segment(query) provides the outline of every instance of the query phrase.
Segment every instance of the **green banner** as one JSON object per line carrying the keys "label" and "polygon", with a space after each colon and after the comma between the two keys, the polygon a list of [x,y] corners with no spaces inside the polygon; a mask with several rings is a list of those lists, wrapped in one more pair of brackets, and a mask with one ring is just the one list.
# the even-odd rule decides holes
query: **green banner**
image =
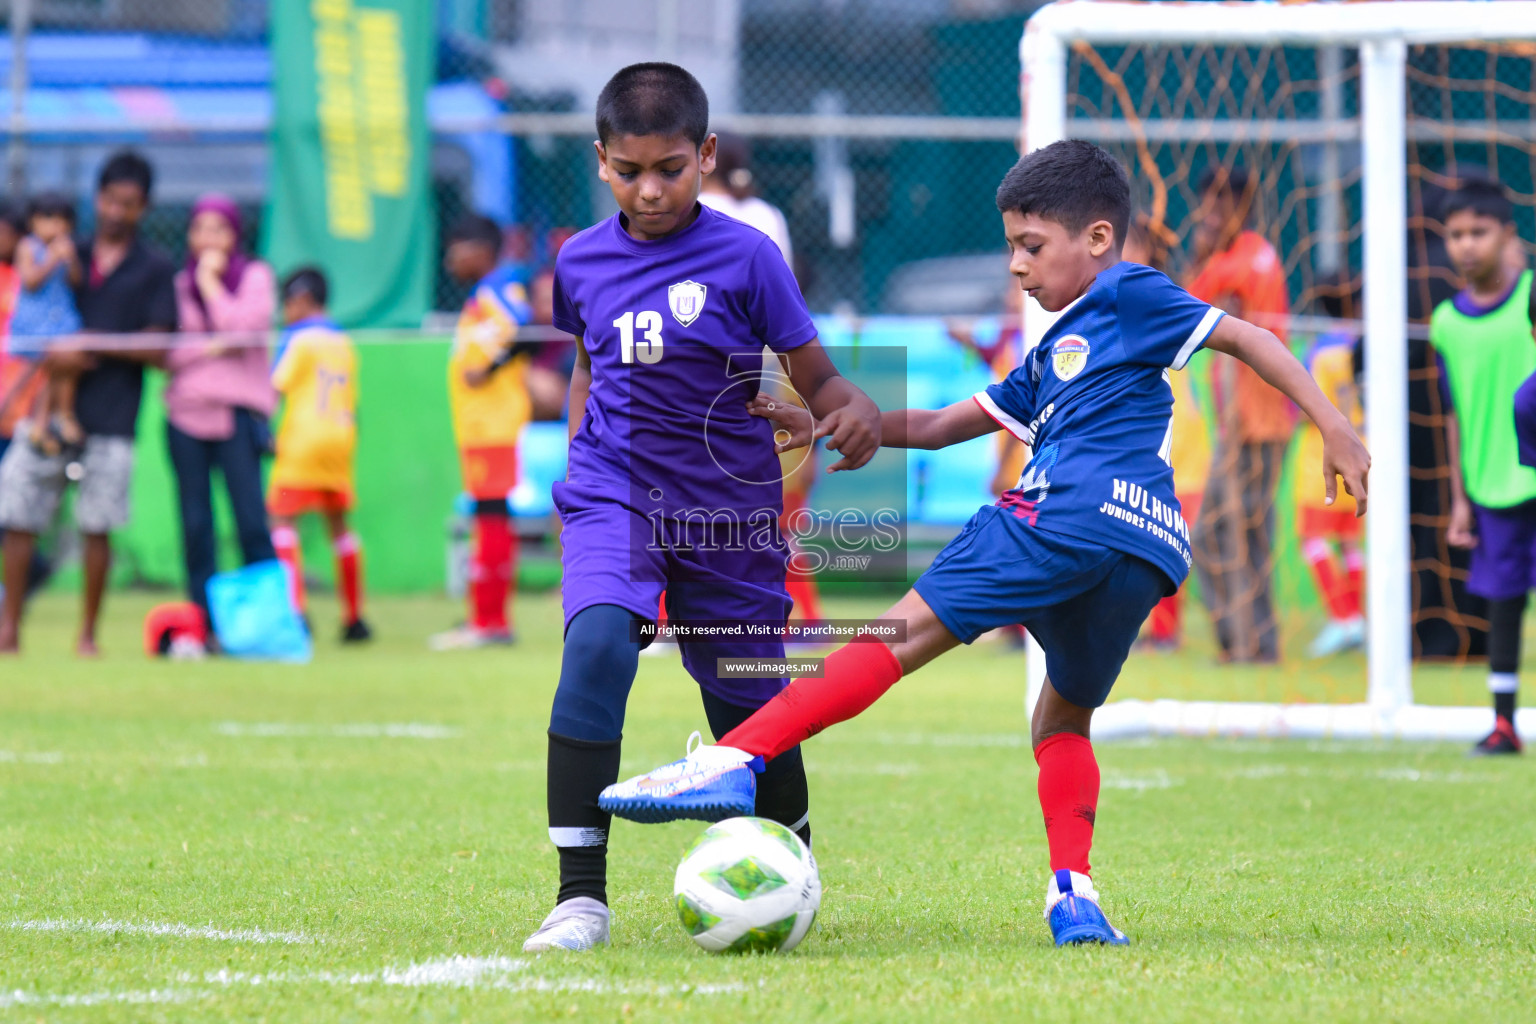
{"label": "green banner", "polygon": [[281,275],[305,263],[323,267],[331,283],[332,313],[347,327],[418,326],[430,303],[434,252],[429,193],[430,142],[425,111],[435,52],[433,0],[274,0],[271,23],[274,98],[270,200],[264,221],[263,253]]}

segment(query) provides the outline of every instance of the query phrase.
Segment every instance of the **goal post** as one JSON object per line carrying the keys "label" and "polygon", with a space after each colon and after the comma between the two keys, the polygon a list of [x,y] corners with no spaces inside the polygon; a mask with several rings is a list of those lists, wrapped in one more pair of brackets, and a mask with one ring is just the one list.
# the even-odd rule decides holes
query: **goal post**
{"label": "goal post", "polygon": [[[1025,147],[1030,151],[1071,136],[1126,144],[1133,183],[1150,158],[1149,145],[1176,139],[1203,155],[1253,139],[1317,145],[1336,155],[1338,146],[1358,146],[1359,225],[1352,239],[1323,238],[1306,257],[1320,266],[1355,240],[1363,284],[1364,388],[1372,466],[1366,532],[1367,674],[1364,703],[1284,703],[1165,700],[1111,702],[1095,718],[1095,736],[1166,734],[1376,737],[1470,740],[1482,736],[1491,724],[1488,709],[1416,706],[1412,687],[1413,617],[1410,536],[1408,371],[1408,192],[1409,112],[1406,104],[1409,47],[1472,45],[1536,39],[1536,1],[1423,0],[1413,3],[1185,3],[1067,0],[1046,5],[1027,21],[1021,47]],[[1113,115],[1073,117],[1070,77],[1073,55],[1104,47],[1148,72],[1147,91],[1173,81],[1180,92],[1219,88],[1209,71],[1252,66],[1238,95],[1226,107],[1215,101],[1203,120],[1173,98],[1122,91]],[[1274,91],[1274,65],[1252,54],[1284,47],[1313,49],[1322,68],[1342,50],[1358,53],[1357,101],[1348,117],[1339,112],[1338,89],[1326,90],[1299,115],[1281,118],[1262,90]],[[1029,299],[1024,321],[1026,345],[1037,343],[1055,318]],[[1028,707],[1033,709],[1044,674],[1043,654],[1030,642]],[[1338,217],[1338,200],[1323,197],[1318,222]],[[1520,711],[1522,729],[1536,732],[1536,713]],[[1444,133],[1453,138],[1455,111],[1449,111]],[[1336,160],[1323,162],[1324,173],[1338,173]],[[1195,50],[1211,54],[1202,66]],[[1137,47],[1148,56],[1125,57]]]}

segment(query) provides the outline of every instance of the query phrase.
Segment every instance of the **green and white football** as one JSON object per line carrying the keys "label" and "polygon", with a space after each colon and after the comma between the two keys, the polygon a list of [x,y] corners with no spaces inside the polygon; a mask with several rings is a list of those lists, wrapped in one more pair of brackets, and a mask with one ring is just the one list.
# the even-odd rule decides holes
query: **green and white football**
{"label": "green and white football", "polygon": [[777,822],[755,817],[737,817],[711,825],[689,848],[676,872],[674,894],[682,926],[698,945],[711,952],[759,952],[790,951],[806,936],[820,907],[821,887],[817,866],[809,848],[790,830]]}

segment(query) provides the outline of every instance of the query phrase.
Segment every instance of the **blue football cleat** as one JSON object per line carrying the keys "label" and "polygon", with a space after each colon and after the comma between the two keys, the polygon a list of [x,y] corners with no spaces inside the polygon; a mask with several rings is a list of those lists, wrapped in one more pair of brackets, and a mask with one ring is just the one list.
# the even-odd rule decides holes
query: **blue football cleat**
{"label": "blue football cleat", "polygon": [[733,817],[754,815],[757,774],[763,767],[762,759],[735,748],[715,745],[692,746],[701,736],[696,731],[689,739],[690,749],[684,758],[604,789],[597,800],[603,811],[637,822],[655,823],[686,819],[714,822]]}
{"label": "blue football cleat", "polygon": [[1110,945],[1128,945],[1129,941],[1126,935],[1110,924],[1098,904],[1097,895],[1086,876],[1077,875],[1078,885],[1074,889],[1073,872],[1063,869],[1055,872],[1048,892],[1046,916],[1057,947],[1072,944],[1095,943]]}

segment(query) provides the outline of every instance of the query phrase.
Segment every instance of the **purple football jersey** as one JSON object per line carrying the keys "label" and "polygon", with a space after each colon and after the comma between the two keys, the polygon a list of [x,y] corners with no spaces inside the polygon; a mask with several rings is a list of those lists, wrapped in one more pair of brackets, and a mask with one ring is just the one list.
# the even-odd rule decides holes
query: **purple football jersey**
{"label": "purple football jersey", "polygon": [[621,502],[647,515],[681,518],[720,511],[748,517],[756,510],[779,510],[782,500],[781,475],[769,421],[748,415],[745,405],[758,391],[765,347],[784,353],[815,339],[816,330],[796,282],[775,244],[758,230],[701,205],[695,222],[672,236],[653,242],[636,241],[625,231],[619,214],[570,238],[558,254],[554,290],[554,324],[582,338],[591,361],[592,382],[583,421],[571,445],[565,493],[568,499]]}

